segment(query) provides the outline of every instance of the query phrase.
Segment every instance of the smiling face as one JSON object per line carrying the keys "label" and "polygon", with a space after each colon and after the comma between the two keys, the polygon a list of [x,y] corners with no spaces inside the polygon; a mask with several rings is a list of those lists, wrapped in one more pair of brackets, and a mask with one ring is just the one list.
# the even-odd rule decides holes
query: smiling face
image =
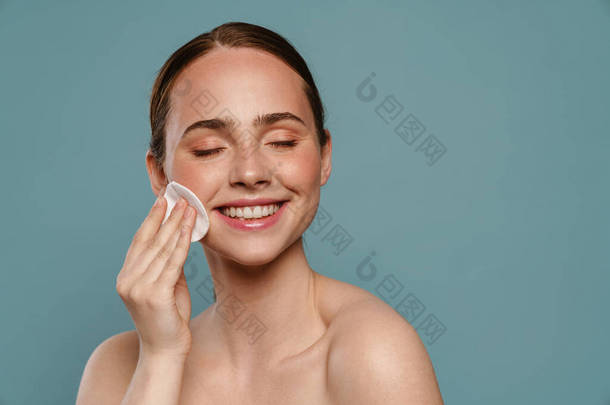
{"label": "smiling face", "polygon": [[[313,114],[304,91],[302,78],[278,57],[257,49],[247,48],[216,48],[206,55],[197,59],[179,74],[171,94],[171,107],[166,127],[166,159],[163,165],[169,181],[174,180],[192,190],[199,198],[208,212],[210,219],[209,232],[201,242],[208,248],[241,264],[256,265],[271,261],[300,237],[313,219],[319,202],[320,187],[326,183],[331,171],[331,142],[329,133],[327,145],[321,149],[316,132]],[[245,230],[229,225],[218,208],[238,199],[259,199],[286,200],[274,223],[264,228]],[[147,155],[150,176],[159,177],[154,183],[164,184],[163,174],[153,169],[152,156]]]}

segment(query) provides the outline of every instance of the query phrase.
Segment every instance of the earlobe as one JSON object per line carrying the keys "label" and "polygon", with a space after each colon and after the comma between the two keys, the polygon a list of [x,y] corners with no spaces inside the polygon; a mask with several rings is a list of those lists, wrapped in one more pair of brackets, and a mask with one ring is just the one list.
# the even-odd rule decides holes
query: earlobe
{"label": "earlobe", "polygon": [[326,143],[322,149],[321,174],[321,184],[322,186],[326,184],[332,170],[332,140],[331,135],[328,129],[324,129],[325,134],[326,132],[327,139]]}
{"label": "earlobe", "polygon": [[163,168],[158,165],[156,160],[149,148],[146,153],[145,160],[146,167],[148,174],[152,190],[155,195],[159,195],[160,190],[168,184]]}

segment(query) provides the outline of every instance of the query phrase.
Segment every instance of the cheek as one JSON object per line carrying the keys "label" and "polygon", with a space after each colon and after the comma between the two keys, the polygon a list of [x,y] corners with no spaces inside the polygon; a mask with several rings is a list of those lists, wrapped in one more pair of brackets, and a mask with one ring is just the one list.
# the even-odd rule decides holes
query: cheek
{"label": "cheek", "polygon": [[312,187],[319,186],[320,178],[320,160],[317,151],[308,149],[297,155],[293,158],[282,161],[280,167],[279,171],[283,179],[288,183],[296,188],[306,190]]}
{"label": "cheek", "polygon": [[197,170],[193,170],[195,165],[193,161],[191,161],[183,150],[180,149],[175,151],[173,158],[172,166],[173,179],[180,183],[191,183],[194,178],[201,177]]}
{"label": "cheek", "polygon": [[172,179],[188,188],[195,193],[205,206],[205,201],[209,201],[213,196],[214,190],[218,189],[223,180],[222,175],[223,171],[219,170],[203,170],[199,164],[198,166],[196,161],[177,158],[174,162]]}

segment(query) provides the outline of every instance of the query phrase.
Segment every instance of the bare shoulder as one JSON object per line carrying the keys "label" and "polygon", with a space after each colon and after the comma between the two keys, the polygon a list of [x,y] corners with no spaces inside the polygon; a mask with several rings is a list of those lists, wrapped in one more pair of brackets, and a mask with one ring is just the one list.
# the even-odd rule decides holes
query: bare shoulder
{"label": "bare shoulder", "polygon": [[433,367],[425,347],[415,329],[397,312],[381,299],[363,289],[346,283],[338,282],[346,285],[336,287],[350,292],[350,300],[345,300],[333,318],[331,327],[332,331],[328,355],[328,389],[333,401],[338,404],[382,404],[387,405],[412,403],[442,405],[442,399]]}
{"label": "bare shoulder", "polygon": [[136,368],[138,360],[139,342],[136,330],[131,330],[116,334],[102,341],[92,352],[85,366],[77,395],[76,405],[83,405],[104,403],[105,404],[120,404],[126,392]]}

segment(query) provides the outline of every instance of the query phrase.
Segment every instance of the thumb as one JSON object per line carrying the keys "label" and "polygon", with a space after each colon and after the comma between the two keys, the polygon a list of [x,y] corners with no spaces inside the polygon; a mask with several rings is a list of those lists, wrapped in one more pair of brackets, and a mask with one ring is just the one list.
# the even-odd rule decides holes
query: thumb
{"label": "thumb", "polygon": [[180,315],[187,323],[190,319],[191,313],[191,300],[186,279],[184,273],[183,267],[182,267],[177,281],[175,285],[175,294],[176,304],[178,311]]}

